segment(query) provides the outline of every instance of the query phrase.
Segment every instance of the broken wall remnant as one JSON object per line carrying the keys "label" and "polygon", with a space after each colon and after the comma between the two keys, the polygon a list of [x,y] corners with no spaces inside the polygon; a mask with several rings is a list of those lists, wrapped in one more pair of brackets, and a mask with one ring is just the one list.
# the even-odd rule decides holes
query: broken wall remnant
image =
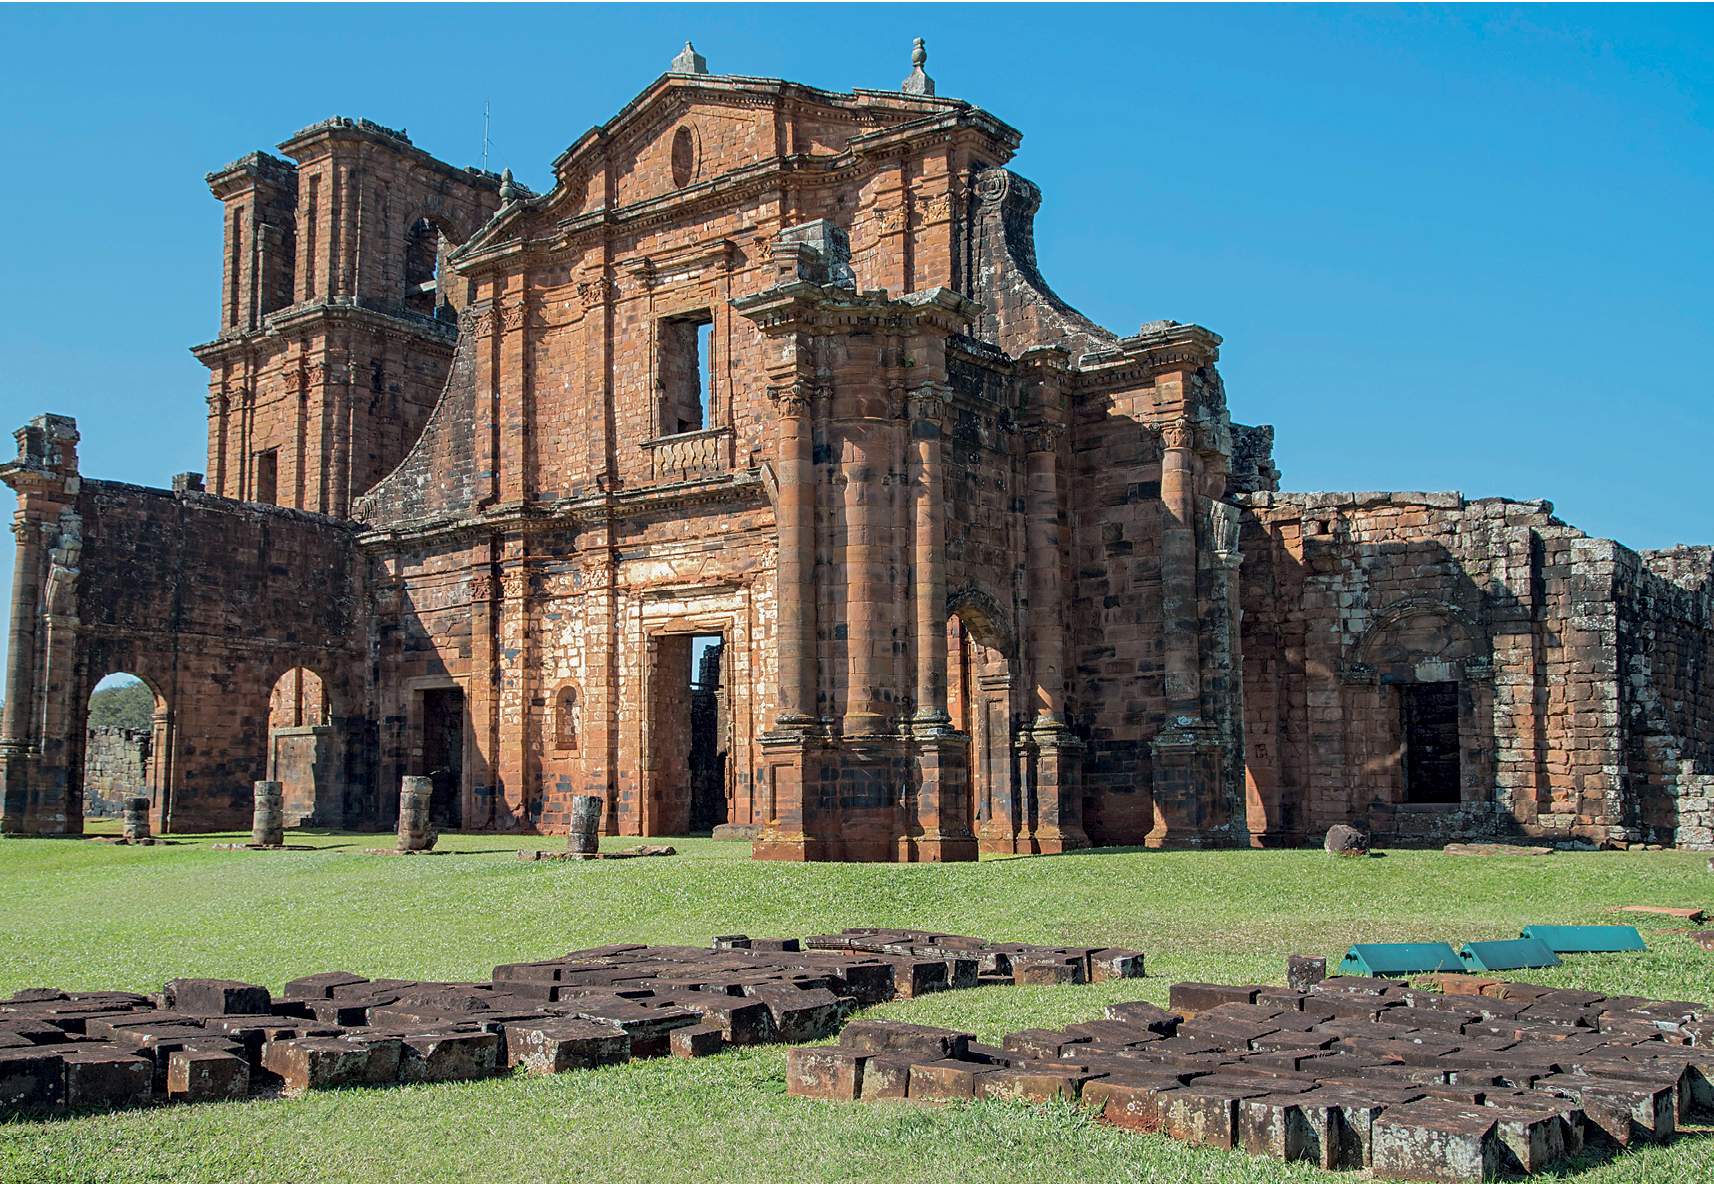
{"label": "broken wall remnant", "polygon": [[[563,832],[577,796],[599,797],[607,833],[646,836],[715,826],[754,829],[756,856],[775,859],[947,860],[1117,844],[1168,848],[1304,842],[1348,822],[1390,843],[1533,834],[1562,843],[1714,845],[1714,708],[1706,690],[1709,548],[1637,554],[1566,527],[1544,503],[1469,502],[1454,494],[1281,494],[1272,428],[1231,422],[1215,332],[1162,318],[1121,337],[1079,315],[1042,278],[1032,243],[1041,190],[1007,168],[1021,133],[931,86],[843,93],[687,68],[673,70],[555,160],[549,192],[435,160],[387,127],[336,117],[244,159],[208,179],[227,212],[221,331],[194,352],[210,367],[209,469],[159,492],[80,478],[71,420],[43,415],[19,432],[19,458],[0,473],[19,495],[20,544],[0,756],[0,828],[54,834],[81,826],[84,693],[91,673],[136,669],[157,696],[149,775],[159,830],[244,826],[254,780],[281,781],[288,825],[395,827],[400,778],[426,777],[434,829]],[[697,639],[719,638],[717,678],[689,669]]]}
{"label": "broken wall remnant", "polygon": [[85,817],[102,817],[119,815],[124,798],[145,792],[149,773],[151,730],[110,726],[94,726],[86,729],[83,781],[83,812]]}

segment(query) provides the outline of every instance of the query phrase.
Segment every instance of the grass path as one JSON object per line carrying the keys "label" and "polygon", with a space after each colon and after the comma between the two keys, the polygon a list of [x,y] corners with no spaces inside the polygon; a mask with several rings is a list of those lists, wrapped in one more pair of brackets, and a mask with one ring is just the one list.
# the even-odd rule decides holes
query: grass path
{"label": "grass path", "polygon": [[[1527,923],[1604,923],[1616,904],[1714,907],[1707,856],[1668,851],[1479,859],[1403,850],[1348,862],[1311,851],[1156,853],[1119,850],[941,866],[755,864],[745,845],[678,839],[679,857],[581,863],[516,861],[513,852],[554,840],[448,835],[441,845],[459,854],[391,859],[358,854],[388,837],[319,833],[295,838],[319,849],[289,853],[213,852],[210,843],[244,836],[195,836],[165,848],[125,848],[62,840],[0,841],[0,996],[30,985],[147,990],[178,974],[233,978],[270,985],[323,969],[426,979],[484,979],[492,965],[618,940],[705,944],[713,934],[802,935],[857,924],[922,926],[1004,940],[1126,945],[1148,952],[1148,980],[1086,987],[982,989],[889,1004],[873,1014],[959,1027],[993,1040],[1013,1029],[1093,1018],[1108,1001],[1146,997],[1162,1003],[1173,980],[1280,981],[1287,952],[1338,955],[1351,942],[1509,938]],[[1048,1180],[1261,1182],[1321,1178],[1315,1170],[1113,1132],[1072,1110],[979,1104],[941,1108],[832,1106],[782,1095],[784,1050],[766,1047],[691,1063],[659,1061],[552,1077],[329,1093],[282,1101],[160,1109],[0,1125],[0,1181],[478,1181]],[[1714,1001],[1714,956],[1646,918],[1647,955],[1584,955],[1531,981]],[[1590,1182],[1714,1180],[1714,1138],[1705,1132],[1571,1174]]]}

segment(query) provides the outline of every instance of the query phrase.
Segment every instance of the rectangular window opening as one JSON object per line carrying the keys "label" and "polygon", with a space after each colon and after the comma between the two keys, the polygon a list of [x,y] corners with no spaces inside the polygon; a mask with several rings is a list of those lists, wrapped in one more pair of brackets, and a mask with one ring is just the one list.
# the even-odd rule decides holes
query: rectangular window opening
{"label": "rectangular window opening", "polygon": [[712,313],[704,308],[660,321],[658,336],[658,386],[661,396],[661,435],[670,435],[698,431],[712,425],[710,394],[712,387]]}
{"label": "rectangular window opening", "polygon": [[273,449],[257,453],[255,457],[255,488],[253,500],[260,503],[277,504],[278,480],[277,450]]}
{"label": "rectangular window opening", "polygon": [[1456,803],[1461,801],[1458,684],[1454,682],[1436,682],[1401,686],[1401,701],[1406,802],[1411,803]]}

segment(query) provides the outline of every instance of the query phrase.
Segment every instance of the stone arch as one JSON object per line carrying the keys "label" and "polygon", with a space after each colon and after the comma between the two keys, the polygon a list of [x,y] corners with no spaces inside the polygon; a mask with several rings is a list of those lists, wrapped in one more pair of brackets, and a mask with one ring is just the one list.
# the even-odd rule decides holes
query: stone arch
{"label": "stone arch", "polygon": [[309,825],[333,827],[343,824],[345,811],[341,749],[335,727],[334,680],[326,670],[301,662],[279,672],[270,684],[266,736],[266,779],[282,783],[284,823],[289,827]]}
{"label": "stone arch", "polygon": [[553,694],[552,736],[554,748],[560,752],[575,752],[579,748],[581,736],[581,718],[582,702],[580,689],[576,682],[567,680]]}
{"label": "stone arch", "polygon": [[[1459,606],[1430,597],[1406,597],[1380,610],[1352,651],[1354,668],[1363,672],[1378,671],[1383,682],[1411,682],[1417,679],[1413,668],[1420,663],[1434,661],[1445,663],[1459,675],[1484,669],[1491,664],[1492,647],[1488,632],[1478,620]],[[1436,629],[1398,636],[1404,623],[1418,617],[1436,617],[1446,623]],[[1383,644],[1390,634],[1397,637],[1393,645]]]}
{"label": "stone arch", "polygon": [[982,590],[972,587],[947,596],[947,617],[957,616],[973,634],[1005,656],[1010,662],[1017,659],[1016,639],[1007,613],[995,598]]}
{"label": "stone arch", "polygon": [[[116,814],[122,797],[145,796],[155,805],[159,800],[159,789],[170,767],[170,714],[167,698],[155,680],[130,668],[117,668],[89,681],[90,692],[83,697],[81,712],[84,727],[74,732],[77,743],[71,769],[72,801],[83,816]],[[153,699],[149,718],[134,728],[96,725],[90,718],[91,703],[100,683],[115,675],[125,675],[143,686]]]}
{"label": "stone arch", "polygon": [[450,270],[446,265],[447,257],[469,237],[446,212],[419,207],[408,214],[401,224],[402,251],[394,281],[401,285],[399,298],[406,308],[421,315],[436,317],[445,316],[440,310],[457,308],[463,301],[454,300],[449,285]]}

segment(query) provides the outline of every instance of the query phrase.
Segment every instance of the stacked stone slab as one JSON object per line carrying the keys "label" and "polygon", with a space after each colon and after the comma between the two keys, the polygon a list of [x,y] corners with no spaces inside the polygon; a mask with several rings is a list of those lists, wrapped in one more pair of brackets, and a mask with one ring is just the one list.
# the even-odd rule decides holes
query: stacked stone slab
{"label": "stacked stone slab", "polygon": [[1140,971],[1142,956],[1131,952],[1030,946],[918,931],[863,929],[809,939],[727,936],[709,948],[620,944],[572,952],[555,959],[496,966],[489,982],[426,982],[327,972],[291,981],[277,999],[264,986],[211,979],[174,979],[155,995],[30,989],[0,1004],[0,1113],[44,1114],[70,1107],[122,1107],[163,1100],[239,1099],[258,1089],[297,1091],[345,1086],[476,1079],[514,1070],[548,1073],[619,1063],[646,1056],[706,1056],[726,1046],[825,1040],[860,1007],[934,991],[1013,981],[1082,982],[1114,970]]}
{"label": "stacked stone slab", "polygon": [[1452,984],[1462,995],[1419,990],[1389,979],[1331,978],[1310,990],[1179,982],[1170,989],[1171,1012],[1148,1002],[1111,1004],[1100,1021],[1010,1033],[999,1047],[983,1045],[968,1033],[862,1019],[845,1026],[837,1046],[792,1048],[788,1054],[788,1092],[838,1100],[1077,1099],[1114,1125],[1214,1147],[1315,1163],[1325,1169],[1369,1169],[1379,1177],[1432,1181],[1468,1181],[1537,1172],[1591,1144],[1625,1146],[1671,1139],[1679,1121],[1699,1112],[1714,1117],[1714,1017],[1703,1003],[1618,997],[1477,978]]}

